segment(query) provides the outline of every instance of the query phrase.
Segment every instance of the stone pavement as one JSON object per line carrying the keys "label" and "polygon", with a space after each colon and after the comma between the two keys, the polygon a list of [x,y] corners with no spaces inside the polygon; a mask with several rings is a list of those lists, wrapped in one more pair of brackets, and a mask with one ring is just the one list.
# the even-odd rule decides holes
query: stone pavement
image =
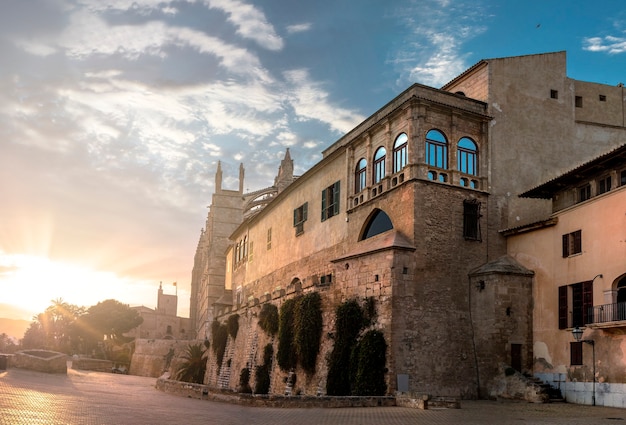
{"label": "stone pavement", "polygon": [[67,375],[54,375],[12,368],[0,373],[0,425],[44,424],[99,425],[183,424],[188,425],[262,425],[273,424],[322,425],[367,425],[371,424],[400,425],[408,424],[423,425],[471,425],[586,424],[626,424],[626,410],[613,408],[584,406],[571,404],[533,404],[517,402],[463,401],[461,409],[418,410],[398,407],[349,408],[328,409],[318,408],[299,409],[293,408],[257,408],[179,397],[156,390],[154,378],[70,370]]}

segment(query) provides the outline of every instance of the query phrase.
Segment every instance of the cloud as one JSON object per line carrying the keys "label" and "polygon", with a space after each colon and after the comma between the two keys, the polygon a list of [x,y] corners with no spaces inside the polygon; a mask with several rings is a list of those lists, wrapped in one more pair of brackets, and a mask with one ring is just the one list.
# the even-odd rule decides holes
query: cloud
{"label": "cloud", "polygon": [[292,106],[298,119],[305,121],[314,119],[328,124],[333,131],[343,134],[349,131],[366,118],[352,110],[342,108],[329,101],[329,93],[323,89],[322,84],[311,80],[307,71],[301,69],[288,71],[284,73],[285,78],[289,83],[291,87],[288,95],[290,105]]}
{"label": "cloud", "polygon": [[610,36],[606,36],[604,37],[591,37],[583,39],[583,50],[594,52],[605,52],[611,54],[620,54],[626,52],[626,38]]}
{"label": "cloud", "polygon": [[390,61],[397,69],[400,77],[397,83],[401,86],[405,86],[407,82],[416,82],[427,85],[436,86],[441,86],[467,68],[466,60],[470,52],[461,53],[464,44],[471,39],[487,30],[481,22],[484,15],[482,2],[474,2],[467,4],[453,0],[426,0],[421,2],[413,1],[408,7],[396,10],[396,15],[407,29],[406,37],[402,45],[398,46],[392,54]]}
{"label": "cloud", "polygon": [[228,17],[228,21],[232,23],[237,29],[237,33],[242,37],[253,40],[260,46],[267,49],[276,51],[282,49],[284,45],[283,41],[276,33],[273,27],[267,20],[263,12],[254,6],[237,0],[206,0],[207,5],[212,8],[221,9]]}
{"label": "cloud", "polygon": [[286,29],[289,34],[291,34],[310,31],[309,30],[313,27],[311,23],[302,23],[300,24],[288,25]]}

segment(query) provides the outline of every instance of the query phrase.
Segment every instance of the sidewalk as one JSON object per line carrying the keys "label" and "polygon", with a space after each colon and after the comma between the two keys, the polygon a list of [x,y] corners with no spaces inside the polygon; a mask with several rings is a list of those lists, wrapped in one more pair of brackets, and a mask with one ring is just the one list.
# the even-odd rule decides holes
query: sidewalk
{"label": "sidewalk", "polygon": [[178,425],[248,425],[291,424],[304,425],[337,424],[360,425],[378,424],[393,425],[415,424],[420,425],[476,425],[565,424],[569,425],[626,424],[626,410],[621,409],[567,404],[533,404],[518,402],[464,401],[461,409],[421,410],[393,407],[323,409],[319,408],[301,409],[255,408],[173,396],[156,390],[154,378],[70,370],[67,375],[53,375],[12,368],[0,373],[0,425],[44,424],[125,425]]}

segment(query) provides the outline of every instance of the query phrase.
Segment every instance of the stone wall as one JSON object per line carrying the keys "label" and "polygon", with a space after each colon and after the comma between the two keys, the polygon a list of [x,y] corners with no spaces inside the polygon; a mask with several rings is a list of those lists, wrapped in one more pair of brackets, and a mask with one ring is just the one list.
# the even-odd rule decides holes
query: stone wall
{"label": "stone wall", "polygon": [[72,369],[79,370],[85,370],[103,372],[111,372],[113,367],[113,362],[109,360],[94,359],[90,358],[78,357],[80,358],[72,358]]}
{"label": "stone wall", "polygon": [[133,375],[153,377],[158,377],[167,372],[174,373],[180,361],[180,356],[183,355],[189,345],[201,343],[203,341],[187,340],[165,340],[143,339],[137,339],[135,342],[135,350],[132,357],[129,374]]}
{"label": "stone wall", "polygon": [[41,372],[52,373],[67,373],[67,364],[68,358],[66,354],[47,350],[26,350],[22,351],[19,351],[11,358],[11,367],[22,368]]}

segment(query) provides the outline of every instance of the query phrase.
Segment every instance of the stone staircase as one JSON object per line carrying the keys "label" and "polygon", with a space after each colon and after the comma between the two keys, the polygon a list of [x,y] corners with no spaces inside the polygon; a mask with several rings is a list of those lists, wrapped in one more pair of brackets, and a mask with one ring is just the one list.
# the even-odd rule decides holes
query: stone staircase
{"label": "stone staircase", "polygon": [[551,403],[566,402],[562,394],[560,389],[554,387],[548,383],[545,382],[538,378],[534,377],[528,377],[532,382],[540,388],[542,393],[547,395],[547,403]]}
{"label": "stone staircase", "polygon": [[248,353],[247,366],[250,370],[252,374],[253,370],[256,365],[256,355],[258,348],[258,332],[255,331],[250,339],[248,338],[246,346],[246,352]]}
{"label": "stone staircase", "polygon": [[287,396],[291,396],[293,391],[293,378],[295,374],[292,370],[289,373],[286,381],[286,385],[284,395]]}
{"label": "stone staircase", "polygon": [[231,365],[231,361],[233,356],[234,346],[234,342],[230,336],[228,338],[223,361],[219,372],[218,383],[218,387],[224,389],[229,388],[231,372],[232,368]]}

